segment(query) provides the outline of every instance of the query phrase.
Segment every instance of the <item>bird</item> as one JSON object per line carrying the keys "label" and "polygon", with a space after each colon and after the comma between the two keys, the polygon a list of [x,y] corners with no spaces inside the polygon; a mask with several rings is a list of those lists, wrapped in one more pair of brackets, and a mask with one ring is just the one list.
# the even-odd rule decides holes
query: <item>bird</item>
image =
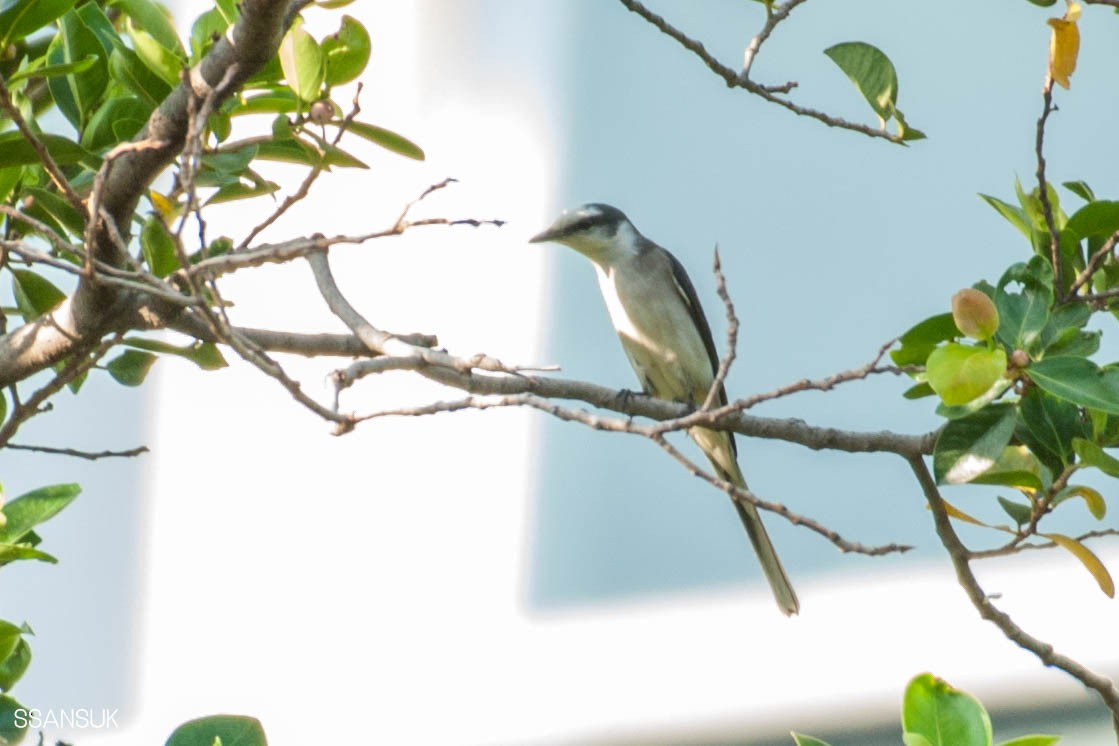
{"label": "bird", "polygon": [[[563,212],[549,227],[529,239],[530,243],[553,242],[568,246],[589,259],[595,267],[602,296],[621,345],[646,394],[659,399],[694,404],[704,402],[716,378],[719,360],[710,328],[695,289],[683,265],[669,251],[643,236],[620,209],[606,204],[590,203]],[[780,610],[787,616],[799,613],[799,602],[755,505],[735,498],[735,506]],[[733,433],[694,426],[687,432],[705,454],[718,477],[742,489],[747,487],[737,459],[737,448]],[[724,387],[719,386],[719,404],[728,402]]]}

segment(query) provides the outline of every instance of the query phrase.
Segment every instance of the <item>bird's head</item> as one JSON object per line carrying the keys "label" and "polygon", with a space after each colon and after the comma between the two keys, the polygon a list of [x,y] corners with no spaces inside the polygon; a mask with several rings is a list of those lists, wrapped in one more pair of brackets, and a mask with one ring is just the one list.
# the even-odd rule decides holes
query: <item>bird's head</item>
{"label": "bird's head", "polygon": [[563,212],[551,226],[529,239],[533,243],[553,241],[566,245],[594,260],[608,262],[619,255],[636,253],[639,234],[624,214],[618,209],[607,204],[591,203]]}

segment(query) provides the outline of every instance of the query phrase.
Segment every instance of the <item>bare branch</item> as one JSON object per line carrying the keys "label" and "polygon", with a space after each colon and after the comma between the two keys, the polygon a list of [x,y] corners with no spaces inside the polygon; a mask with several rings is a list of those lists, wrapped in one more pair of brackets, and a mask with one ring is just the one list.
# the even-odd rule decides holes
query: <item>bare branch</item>
{"label": "bare branch", "polygon": [[1079,273],[1069,288],[1068,297],[1072,298],[1080,288],[1086,285],[1108,257],[1113,255],[1119,238],[1119,232],[1115,232],[1105,242],[1089,259],[1084,270]]}
{"label": "bare branch", "polygon": [[1052,95],[1053,79],[1047,76],[1043,89],[1043,110],[1038,119],[1036,127],[1035,150],[1037,166],[1036,175],[1039,187],[1039,198],[1050,239],[1050,259],[1054,274],[1054,281],[1057,297],[1064,299],[1062,264],[1060,260],[1059,235],[1054,216],[1054,209],[1049,197],[1044,154],[1044,139],[1047,120],[1054,109]]}
{"label": "bare branch", "polygon": [[740,75],[741,78],[748,78],[753,63],[762,45],[766,41],[777,26],[788,17],[793,10],[807,0],[789,0],[782,5],[778,5],[775,10],[771,10],[767,7],[768,12],[766,22],[761,31],[751,39],[745,51],[742,71]]}
{"label": "bare branch", "polygon": [[728,325],[727,332],[726,352],[720,362],[715,376],[700,410],[710,410],[716,402],[725,403],[726,399],[724,384],[725,380],[736,357],[737,338],[739,323],[734,307],[726,286],[726,280],[721,268],[720,256],[717,245],[714,252],[713,271],[715,275],[717,293],[724,305]]}
{"label": "bare branch", "polygon": [[[1048,549],[1056,547],[1057,543],[1050,541],[1039,543],[1019,543],[1019,539],[991,550],[969,551],[968,557],[973,560],[994,558],[1013,555],[1025,550]],[[1119,529],[1103,529],[1086,532],[1074,537],[1076,541],[1083,542],[1089,539],[1115,536],[1119,536]]]}
{"label": "bare branch", "polygon": [[121,451],[104,450],[95,452],[76,449],[45,446],[8,443],[4,448],[14,450],[20,450],[39,453],[70,456],[88,460],[97,460],[105,458],[124,457],[134,457],[149,452],[148,446],[143,446]]}
{"label": "bare branch", "polygon": [[1051,645],[1029,634],[1014,622],[1012,618],[993,604],[978,582],[969,564],[969,551],[957,535],[935,482],[921,456],[909,456],[907,460],[921,486],[933,514],[936,531],[952,562],[959,583],[982,618],[992,623],[1010,640],[1036,656],[1044,665],[1059,668],[1097,692],[1110,711],[1119,730],[1119,688],[1108,678],[1089,669],[1081,663],[1055,651]]}

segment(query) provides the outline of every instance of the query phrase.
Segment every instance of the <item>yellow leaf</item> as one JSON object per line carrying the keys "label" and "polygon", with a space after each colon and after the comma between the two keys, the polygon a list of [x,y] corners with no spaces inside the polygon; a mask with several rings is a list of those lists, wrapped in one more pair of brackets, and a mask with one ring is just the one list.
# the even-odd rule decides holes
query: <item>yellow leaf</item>
{"label": "yellow leaf", "polygon": [[1090,487],[1082,485],[1075,485],[1067,488],[1061,492],[1059,496],[1062,500],[1068,497],[1078,496],[1083,498],[1091,515],[1098,520],[1102,520],[1106,514],[1106,503],[1101,493]]}
{"label": "yellow leaf", "polygon": [[149,198],[152,204],[159,212],[166,222],[175,218],[181,210],[180,205],[171,201],[164,195],[154,190],[149,190]]}
{"label": "yellow leaf", "polygon": [[1076,68],[1080,42],[1080,36],[1076,21],[1080,17],[1081,7],[1079,3],[1070,1],[1065,15],[1062,19],[1051,18],[1047,21],[1053,30],[1051,38],[1049,61],[1049,75],[1052,80],[1066,89],[1070,86],[1069,78]]}
{"label": "yellow leaf", "polygon": [[1082,543],[1070,537],[1060,534],[1040,534],[1067,550],[1077,558],[1093,576],[1104,594],[1111,598],[1115,597],[1115,588],[1113,580],[1110,574],[1099,558]]}
{"label": "yellow leaf", "polygon": [[989,525],[971,516],[942,499],[942,503],[947,514],[952,517],[978,526],[990,527]]}

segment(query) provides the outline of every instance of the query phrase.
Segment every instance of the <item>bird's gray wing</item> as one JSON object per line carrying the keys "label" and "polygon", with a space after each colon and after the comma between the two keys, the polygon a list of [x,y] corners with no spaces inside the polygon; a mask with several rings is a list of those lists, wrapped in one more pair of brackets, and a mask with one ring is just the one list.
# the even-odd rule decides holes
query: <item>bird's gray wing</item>
{"label": "bird's gray wing", "polygon": [[[713,375],[717,372],[719,364],[719,356],[715,345],[710,327],[698,298],[696,291],[684,267],[671,252],[664,250],[669,260],[674,282],[680,295],[685,302],[695,326],[699,332],[710,361]],[[727,399],[724,386],[720,386],[719,395],[719,404],[727,404]]]}

